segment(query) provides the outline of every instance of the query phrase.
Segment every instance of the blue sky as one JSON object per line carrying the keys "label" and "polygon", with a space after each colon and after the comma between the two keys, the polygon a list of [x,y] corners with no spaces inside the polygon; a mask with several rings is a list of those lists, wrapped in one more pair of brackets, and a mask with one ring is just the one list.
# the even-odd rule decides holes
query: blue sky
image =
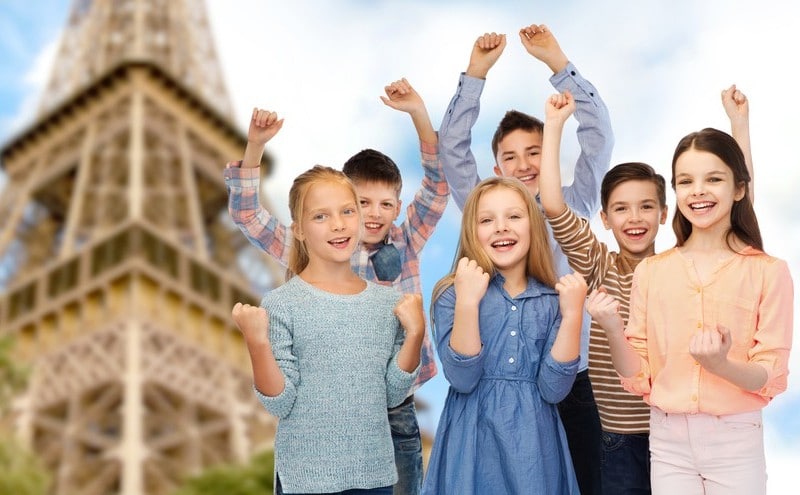
{"label": "blue sky", "polygon": [[[206,0],[215,41],[235,113],[235,124],[245,130],[252,106],[275,109],[287,122],[268,148],[276,159],[276,170],[264,187],[279,217],[289,220],[285,205],[291,178],[316,163],[338,166],[359,149],[370,147],[385,151],[400,164],[404,174],[403,200],[410,201],[421,178],[415,134],[409,118],[384,106],[378,98],[385,84],[406,76],[424,98],[437,128],[476,37],[489,30],[509,34],[509,45],[487,79],[480,118],[474,130],[474,149],[482,176],[490,175],[493,162],[488,141],[498,120],[510,107],[541,116],[545,98],[554,91],[547,81],[550,72],[524,52],[517,39],[518,28],[531,23],[548,23],[567,55],[597,87],[610,110],[617,140],[612,162],[645,161],[669,178],[669,162],[676,142],[686,133],[708,126],[728,129],[718,92],[735,82],[750,99],[757,211],[767,251],[788,261],[796,280],[800,271],[800,219],[795,200],[800,168],[794,146],[799,130],[800,100],[790,85],[798,69],[796,25],[800,24],[800,9],[794,2],[774,0],[639,2],[634,0],[537,2],[494,1],[378,1],[302,2]],[[68,0],[0,1],[0,140],[4,141],[33,117],[68,11]],[[765,430],[771,493],[779,493],[800,461],[800,420],[795,412],[800,405],[800,388],[791,374],[789,389],[765,409]],[[451,265],[460,219],[458,210],[451,204],[422,256],[424,296]],[[422,388],[418,395],[432,407],[419,418],[424,427],[433,430],[447,390],[441,375]],[[572,125],[561,150],[567,180],[578,152]],[[670,248],[675,238],[668,227],[659,232],[658,250]],[[789,369],[800,370],[800,354],[795,350]]]}

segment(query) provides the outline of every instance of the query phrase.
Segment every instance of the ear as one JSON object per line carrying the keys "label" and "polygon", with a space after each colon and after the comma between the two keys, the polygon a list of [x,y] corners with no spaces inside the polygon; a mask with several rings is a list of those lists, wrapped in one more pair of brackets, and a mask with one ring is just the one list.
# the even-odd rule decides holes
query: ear
{"label": "ear", "polygon": [[666,223],[668,211],[668,207],[669,206],[665,205],[662,207],[661,214],[659,220],[659,224],[663,225]]}
{"label": "ear", "polygon": [[294,237],[301,242],[305,240],[304,237],[302,230],[298,224],[293,222],[291,225],[291,230]]}
{"label": "ear", "polygon": [[611,228],[608,222],[607,216],[605,211],[601,210],[600,213],[600,217],[604,226],[605,230],[610,230]]}
{"label": "ear", "polygon": [[500,166],[496,164],[493,168],[495,175],[500,177],[504,176],[503,171]]}
{"label": "ear", "polygon": [[741,182],[737,187],[737,189],[734,197],[735,201],[739,201],[744,198],[747,186],[746,182]]}
{"label": "ear", "polygon": [[397,202],[393,216],[393,221],[397,219],[401,211],[402,205],[402,201],[398,197]]}

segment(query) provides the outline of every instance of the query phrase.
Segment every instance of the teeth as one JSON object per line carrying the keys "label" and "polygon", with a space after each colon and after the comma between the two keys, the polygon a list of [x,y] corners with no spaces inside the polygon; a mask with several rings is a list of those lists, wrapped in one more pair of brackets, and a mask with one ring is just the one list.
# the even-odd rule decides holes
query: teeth
{"label": "teeth", "polygon": [[501,247],[510,246],[516,244],[516,241],[509,240],[505,240],[503,241],[498,241],[492,244],[493,247]]}
{"label": "teeth", "polygon": [[689,206],[693,209],[700,209],[712,207],[715,204],[711,202],[702,202],[698,203],[694,203]]}
{"label": "teeth", "polygon": [[368,222],[364,224],[366,228],[371,229],[379,229],[381,226],[382,225],[378,223]]}
{"label": "teeth", "polygon": [[535,174],[531,174],[533,175],[528,175],[519,177],[519,180],[524,181],[522,182],[532,180],[538,176]]}
{"label": "teeth", "polygon": [[647,232],[643,229],[630,229],[625,232],[630,235],[641,235]]}

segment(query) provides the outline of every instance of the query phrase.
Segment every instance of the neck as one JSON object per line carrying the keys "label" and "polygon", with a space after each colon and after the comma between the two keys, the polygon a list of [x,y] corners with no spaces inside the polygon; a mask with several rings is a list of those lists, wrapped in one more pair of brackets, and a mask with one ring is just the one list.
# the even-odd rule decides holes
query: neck
{"label": "neck", "polygon": [[497,270],[505,279],[503,286],[507,293],[512,297],[514,297],[525,291],[527,287],[526,265],[521,265],[519,266],[505,270]]}
{"label": "neck", "polygon": [[352,270],[349,260],[346,262],[327,262],[311,259],[305,269],[299,274],[304,281],[314,284],[319,283],[326,283],[324,284],[337,283],[344,284],[360,279]]}

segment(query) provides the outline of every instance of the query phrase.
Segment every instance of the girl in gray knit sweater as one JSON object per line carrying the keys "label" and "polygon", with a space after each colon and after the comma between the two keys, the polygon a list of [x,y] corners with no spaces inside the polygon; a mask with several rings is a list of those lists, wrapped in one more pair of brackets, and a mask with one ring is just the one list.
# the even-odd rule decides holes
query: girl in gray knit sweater
{"label": "girl in gray knit sweater", "polygon": [[[275,442],[276,493],[345,493],[358,488],[360,493],[390,494],[397,477],[386,409],[403,402],[418,372],[420,351],[425,325],[420,296],[402,295],[393,289],[362,280],[350,268],[350,258],[359,241],[361,224],[357,195],[351,182],[340,172],[328,167],[316,166],[296,178],[289,193],[294,241],[289,265],[290,279],[266,295],[260,308],[237,303],[231,313],[245,339],[252,363],[255,391],[265,408],[279,419]],[[262,125],[280,128],[282,122],[271,112]]]}

